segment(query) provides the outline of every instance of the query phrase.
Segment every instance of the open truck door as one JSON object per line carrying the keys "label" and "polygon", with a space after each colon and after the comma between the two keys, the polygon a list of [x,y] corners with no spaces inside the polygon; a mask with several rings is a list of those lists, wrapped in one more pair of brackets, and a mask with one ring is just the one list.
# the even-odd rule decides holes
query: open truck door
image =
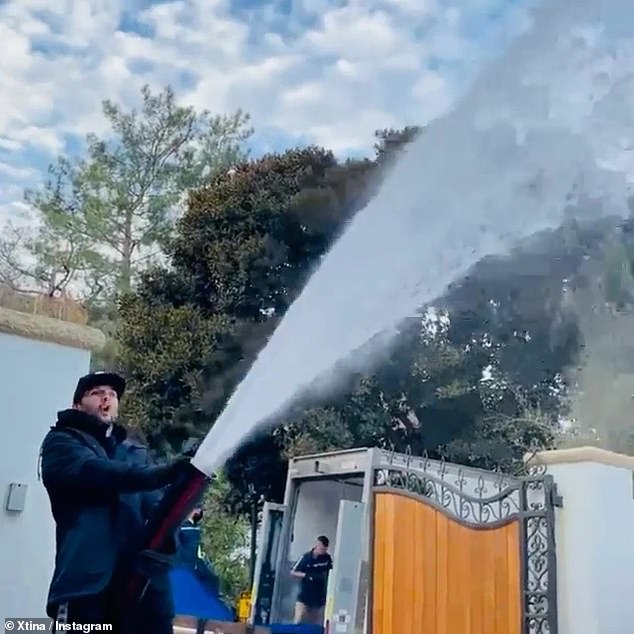
{"label": "open truck door", "polygon": [[281,557],[282,540],[285,530],[286,506],[269,502],[265,502],[263,509],[261,529],[258,549],[256,557],[249,623],[253,625],[270,625],[274,596],[275,585]]}
{"label": "open truck door", "polygon": [[363,534],[366,507],[363,503],[344,499],[340,501],[335,546],[333,557],[333,568],[329,577],[324,626],[326,634],[354,634],[363,551],[364,547]]}

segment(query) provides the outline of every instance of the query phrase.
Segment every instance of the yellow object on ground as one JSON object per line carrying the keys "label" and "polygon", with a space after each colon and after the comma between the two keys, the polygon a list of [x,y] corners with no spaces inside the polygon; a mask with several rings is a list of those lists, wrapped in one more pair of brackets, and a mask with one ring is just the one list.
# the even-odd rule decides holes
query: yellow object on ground
{"label": "yellow object on ground", "polygon": [[237,604],[237,614],[239,622],[247,623],[250,611],[251,603],[251,591],[246,591],[241,593],[238,599]]}

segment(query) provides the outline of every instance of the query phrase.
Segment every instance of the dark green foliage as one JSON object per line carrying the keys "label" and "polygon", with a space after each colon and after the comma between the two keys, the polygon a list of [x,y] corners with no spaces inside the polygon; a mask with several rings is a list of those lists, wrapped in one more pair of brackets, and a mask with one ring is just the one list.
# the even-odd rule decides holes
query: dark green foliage
{"label": "dark green foliage", "polygon": [[245,443],[228,463],[225,468],[225,474],[229,482],[233,483],[233,488],[226,496],[225,503],[230,511],[246,514],[252,501],[266,500],[279,503],[283,502],[283,495],[287,473],[287,467],[286,462],[283,458],[283,447],[279,434],[260,434]]}
{"label": "dark green foliage", "polygon": [[234,605],[240,592],[248,588],[249,578],[249,567],[248,552],[250,525],[246,518],[226,511],[225,499],[231,495],[232,488],[222,472],[207,491],[203,499],[204,515],[202,525],[203,529],[202,544],[204,554],[213,564],[214,570],[218,576],[221,595],[229,605]]}
{"label": "dark green foliage", "polygon": [[119,331],[119,345],[125,361],[124,370],[129,379],[130,387],[126,400],[126,416],[132,424],[138,427],[153,446],[164,451],[178,447],[186,440],[197,435],[197,430],[209,425],[209,416],[202,410],[201,401],[204,389],[201,379],[209,368],[211,351],[221,358],[227,341],[231,341],[231,326],[228,319],[222,315],[205,314],[201,309],[189,304],[175,306],[167,304],[159,305],[145,302],[142,297],[127,297],[121,304],[121,316],[126,326]]}
{"label": "dark green foliage", "polygon": [[177,236],[169,249],[174,266],[192,275],[197,297],[210,310],[231,314],[238,319],[265,320],[267,311],[284,312],[316,258],[324,252],[333,235],[357,201],[357,194],[345,181],[346,175],[337,166],[332,154],[319,148],[309,148],[304,150],[292,150],[280,156],[268,156],[258,161],[243,164],[230,174],[217,177],[209,186],[191,195],[188,212],[179,224]]}
{"label": "dark green foliage", "polygon": [[378,163],[383,163],[398,155],[399,150],[417,138],[423,131],[419,126],[408,126],[401,130],[389,129],[384,129],[376,132],[377,143],[374,145]]}
{"label": "dark green foliage", "polygon": [[[518,469],[528,448],[552,446],[558,435],[556,419],[565,409],[565,385],[563,374],[576,358],[580,344],[577,320],[562,301],[565,279],[571,278],[597,238],[591,233],[574,235],[574,239],[563,240],[564,230],[544,235],[506,258],[488,259],[475,267],[469,276],[454,286],[433,310],[403,324],[400,337],[371,377],[365,377],[336,403],[310,409],[288,435],[293,452],[315,451],[368,444],[393,447],[399,451],[410,450],[486,468]],[[369,414],[371,425],[359,426]]]}
{"label": "dark green foliage", "polygon": [[[227,463],[226,475],[233,488],[223,502],[228,509],[246,511],[253,496],[281,500],[288,455],[361,446],[380,446],[429,454],[483,467],[516,469],[528,448],[550,446],[557,436],[556,419],[563,412],[564,371],[575,359],[580,342],[575,316],[562,301],[563,293],[587,253],[600,242],[601,231],[583,233],[573,225],[535,238],[508,257],[484,260],[440,298],[433,312],[422,306],[420,317],[403,322],[401,334],[369,374],[352,375],[327,402],[317,400],[288,415],[271,434],[252,439]],[[201,437],[206,433],[312,271],[349,218],[364,205],[399,149],[422,131],[414,128],[378,133],[377,160],[337,163],[330,152],[312,147],[244,163],[191,194],[187,210],[170,245],[170,269],[157,269],[145,275],[137,293],[122,305],[124,325],[120,338],[124,361],[134,385],[128,411],[140,421],[156,446],[162,442],[176,451],[187,437]]]}
{"label": "dark green foliage", "polygon": [[[366,201],[366,181],[373,165],[367,160],[338,165],[330,152],[312,147],[241,164],[236,169],[216,177],[208,186],[191,193],[187,209],[168,248],[171,259],[170,269],[157,268],[145,274],[136,293],[123,301],[121,309],[123,324],[119,337],[123,369],[133,379],[126,414],[140,425],[153,444],[163,451],[179,450],[186,438],[204,436],[269,336],[346,219]],[[226,502],[235,509],[254,487],[255,493],[278,499],[285,477],[283,438],[254,439],[247,451],[242,451],[227,465],[228,478],[238,489]]]}

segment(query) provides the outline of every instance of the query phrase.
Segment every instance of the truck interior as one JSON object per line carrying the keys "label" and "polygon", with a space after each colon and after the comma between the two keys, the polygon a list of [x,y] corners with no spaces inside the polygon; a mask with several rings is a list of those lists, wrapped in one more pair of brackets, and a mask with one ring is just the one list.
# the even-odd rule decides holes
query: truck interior
{"label": "truck interior", "polygon": [[279,617],[282,622],[292,622],[295,600],[298,590],[297,580],[290,576],[290,571],[295,562],[314,545],[317,536],[324,535],[331,541],[329,550],[334,559],[337,546],[336,536],[339,517],[340,500],[347,500],[361,502],[363,492],[363,476],[342,476],[339,480],[327,479],[310,480],[299,482],[296,489],[296,506],[291,512],[291,529],[287,552],[279,571]]}
{"label": "truck interior", "polygon": [[[287,491],[286,505],[266,504],[259,544],[254,586],[255,592],[251,621],[255,625],[293,624],[296,597],[299,589],[298,581],[289,574],[295,562],[306,552],[312,548],[318,536],[326,535],[330,542],[329,550],[334,560],[336,556],[340,505],[342,499],[360,503],[363,497],[364,475],[363,471],[352,474],[333,474],[297,479],[290,479]],[[313,631],[310,627],[297,626],[296,632]]]}

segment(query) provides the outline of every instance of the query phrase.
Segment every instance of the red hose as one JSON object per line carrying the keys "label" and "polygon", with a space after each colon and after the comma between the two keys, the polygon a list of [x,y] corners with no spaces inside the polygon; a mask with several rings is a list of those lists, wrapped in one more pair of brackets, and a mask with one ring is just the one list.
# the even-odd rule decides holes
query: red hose
{"label": "red hose", "polygon": [[188,479],[182,489],[179,496],[175,499],[168,513],[164,516],[155,533],[150,538],[147,547],[152,550],[159,550],[170,534],[179,527],[196,505],[209,482],[209,477],[196,469]]}
{"label": "red hose", "polygon": [[[200,501],[201,496],[211,480],[208,476],[191,465],[190,470],[181,481],[171,486],[157,506],[153,516],[147,523],[147,535],[141,550],[149,550],[160,551],[166,543]],[[121,608],[122,616],[133,605],[140,600],[147,585],[148,581],[143,575],[135,571],[129,579]]]}

